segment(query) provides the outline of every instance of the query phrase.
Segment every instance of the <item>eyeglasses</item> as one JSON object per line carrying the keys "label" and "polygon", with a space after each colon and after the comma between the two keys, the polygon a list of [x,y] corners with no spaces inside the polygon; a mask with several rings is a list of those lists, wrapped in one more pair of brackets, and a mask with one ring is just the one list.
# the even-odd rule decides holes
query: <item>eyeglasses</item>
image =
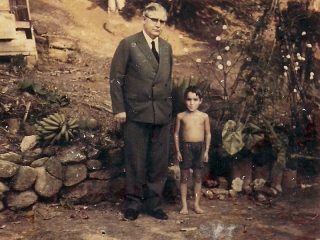
{"label": "eyeglasses", "polygon": [[148,16],[144,16],[150,19],[153,23],[158,24],[156,23],[160,22],[160,25],[165,25],[166,23],[166,21],[155,18],[152,18]]}

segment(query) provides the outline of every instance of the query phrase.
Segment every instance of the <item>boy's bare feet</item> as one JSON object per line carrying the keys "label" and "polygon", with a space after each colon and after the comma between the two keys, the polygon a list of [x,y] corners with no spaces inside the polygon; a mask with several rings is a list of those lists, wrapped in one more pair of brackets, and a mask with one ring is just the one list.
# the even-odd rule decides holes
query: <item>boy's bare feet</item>
{"label": "boy's bare feet", "polygon": [[188,213],[188,209],[185,207],[184,207],[180,210],[180,214],[187,215]]}
{"label": "boy's bare feet", "polygon": [[195,207],[194,211],[195,209],[195,213],[200,214],[204,213],[204,209],[203,211],[200,207]]}

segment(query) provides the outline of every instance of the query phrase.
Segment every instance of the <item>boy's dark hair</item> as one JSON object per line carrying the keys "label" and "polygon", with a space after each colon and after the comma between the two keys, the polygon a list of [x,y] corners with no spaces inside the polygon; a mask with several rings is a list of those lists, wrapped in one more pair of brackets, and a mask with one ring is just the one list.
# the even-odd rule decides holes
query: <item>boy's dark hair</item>
{"label": "boy's dark hair", "polygon": [[196,86],[190,86],[185,90],[184,95],[184,99],[188,98],[187,97],[187,94],[190,92],[194,93],[201,99],[203,98],[203,94],[201,90]]}

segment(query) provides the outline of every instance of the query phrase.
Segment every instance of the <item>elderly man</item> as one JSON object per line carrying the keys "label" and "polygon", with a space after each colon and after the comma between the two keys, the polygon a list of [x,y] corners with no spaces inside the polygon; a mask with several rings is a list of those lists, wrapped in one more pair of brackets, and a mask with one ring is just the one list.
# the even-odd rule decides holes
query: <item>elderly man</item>
{"label": "elderly man", "polygon": [[112,61],[110,75],[110,90],[115,121],[123,124],[124,147],[126,178],[126,200],[124,218],[135,221],[144,203],[148,214],[155,218],[165,220],[169,217],[160,207],[163,189],[166,181],[167,173],[169,149],[170,121],[172,112],[171,89],[172,57],[172,47],[168,42],[159,37],[167,20],[167,11],[160,5],[156,3],[149,3],[143,13],[143,30],[122,40],[116,50]]}

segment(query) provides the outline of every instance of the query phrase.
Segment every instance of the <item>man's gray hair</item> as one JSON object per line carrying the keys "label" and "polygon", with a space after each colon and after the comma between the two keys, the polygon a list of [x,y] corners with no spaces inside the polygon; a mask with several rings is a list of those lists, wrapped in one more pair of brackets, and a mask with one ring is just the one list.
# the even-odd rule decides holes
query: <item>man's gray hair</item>
{"label": "man's gray hair", "polygon": [[143,12],[143,16],[149,16],[149,13],[155,11],[159,11],[164,12],[166,16],[168,15],[167,11],[164,7],[157,3],[149,3],[145,8],[145,10]]}

